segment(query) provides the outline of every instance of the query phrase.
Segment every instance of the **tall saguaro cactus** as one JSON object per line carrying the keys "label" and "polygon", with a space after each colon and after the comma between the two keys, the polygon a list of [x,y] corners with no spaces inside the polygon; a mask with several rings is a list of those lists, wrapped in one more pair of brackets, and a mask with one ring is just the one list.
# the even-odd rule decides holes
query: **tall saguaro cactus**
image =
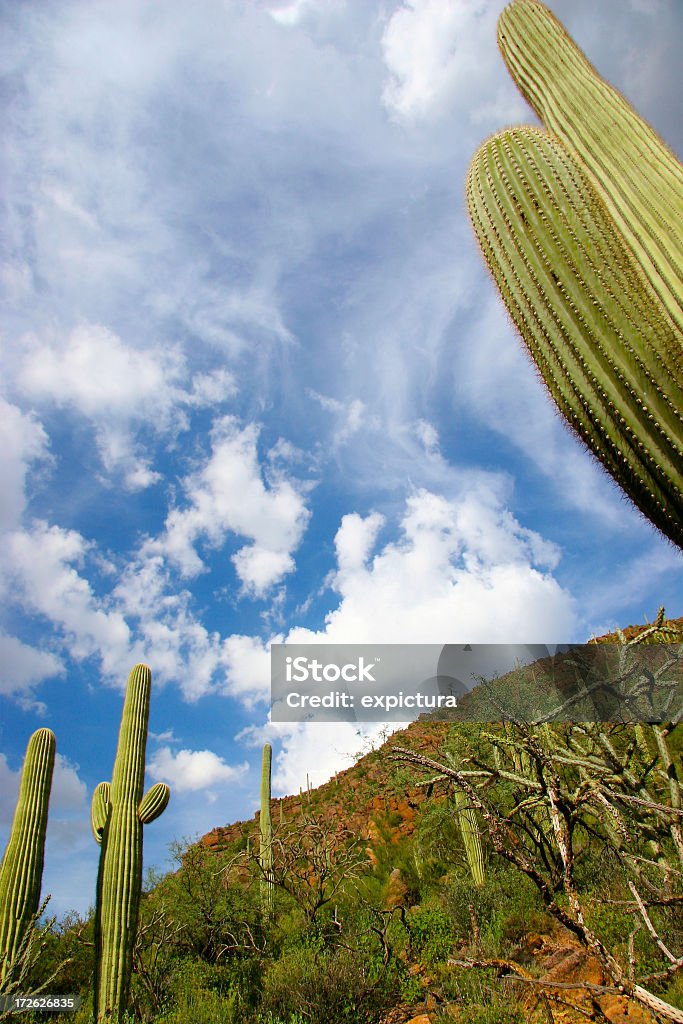
{"label": "tall saguaro cactus", "polygon": [[91,817],[94,836],[101,848],[98,878],[95,927],[96,963],[95,990],[95,1020],[99,1022],[119,1019],[125,1011],[128,997],[142,883],[143,826],[158,817],[167,806],[170,795],[168,786],[158,782],[143,796],[145,761],[151,686],[151,671],[146,665],[136,665],[129,675],[112,781],[99,783],[93,795]]}
{"label": "tall saguaro cactus", "polygon": [[670,539],[683,548],[683,316],[682,309],[683,169],[665,145],[616,91],[604,82],[540,0],[512,0],[499,20],[499,45],[519,87],[543,119],[549,132],[526,126],[499,132],[480,147],[470,165],[466,188],[470,216],[483,253],[509,311],[553,399],[571,427],[645,515]]}
{"label": "tall saguaro cactus", "polygon": [[262,901],[264,913],[268,916],[272,915],[274,899],[273,848],[272,839],[272,824],[270,804],[271,800],[271,779],[272,749],[271,745],[266,743],[263,748],[260,802],[260,837],[259,862],[262,873]]}
{"label": "tall saguaro cactus", "polygon": [[44,858],[44,848],[56,747],[55,736],[51,730],[42,727],[32,735],[27,746],[22,772],[18,799],[9,840],[0,867],[0,991],[8,977],[26,934],[38,911]]}

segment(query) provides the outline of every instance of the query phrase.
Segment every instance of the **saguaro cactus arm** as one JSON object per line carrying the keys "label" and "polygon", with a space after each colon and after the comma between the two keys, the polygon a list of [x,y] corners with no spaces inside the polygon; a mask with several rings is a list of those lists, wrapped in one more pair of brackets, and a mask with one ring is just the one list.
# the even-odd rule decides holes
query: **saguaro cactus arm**
{"label": "saguaro cactus arm", "polygon": [[170,789],[165,783],[156,783],[146,794],[140,804],[138,810],[138,815],[142,824],[149,824],[162,814],[168,804],[170,797]]}
{"label": "saguaro cactus arm", "polygon": [[11,969],[12,964],[21,946],[27,929],[34,919],[39,906],[49,802],[56,750],[55,737],[51,730],[42,727],[32,735],[27,746],[21,777],[19,793],[9,840],[0,868],[0,990]]}
{"label": "saguaro cactus arm", "polygon": [[100,782],[94,790],[91,805],[91,825],[94,837],[97,842],[101,844],[105,826],[107,822],[111,807],[110,792],[111,788],[109,782]]}
{"label": "saguaro cactus arm", "polygon": [[95,995],[95,1017],[98,1022],[120,1019],[126,1008],[132,968],[132,962],[142,884],[143,825],[152,821],[162,813],[168,803],[170,791],[164,783],[156,783],[143,798],[146,745],[152,673],[146,665],[138,665],[130,672],[124,705],[112,783],[100,783],[93,796],[92,823],[96,840],[101,843],[100,864],[98,878],[95,928],[96,962]]}

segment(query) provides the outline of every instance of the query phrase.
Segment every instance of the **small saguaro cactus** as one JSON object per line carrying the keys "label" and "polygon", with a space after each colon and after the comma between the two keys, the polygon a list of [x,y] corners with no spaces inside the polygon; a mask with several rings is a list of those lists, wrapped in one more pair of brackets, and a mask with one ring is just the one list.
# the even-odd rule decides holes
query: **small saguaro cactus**
{"label": "small saguaro cactus", "polygon": [[44,848],[56,747],[55,736],[51,730],[42,728],[33,733],[28,743],[21,776],[19,794],[9,840],[0,867],[0,992],[10,974],[14,960],[21,948],[27,930],[32,924],[38,911],[44,859]]}
{"label": "small saguaro cactus", "polygon": [[455,793],[455,800],[461,832],[468,864],[473,882],[478,889],[485,885],[485,861],[483,847],[475,810],[470,804],[465,793],[458,789]]}
{"label": "small saguaro cactus", "polygon": [[112,781],[99,783],[93,794],[91,816],[93,834],[101,846],[97,890],[95,929],[96,960],[94,1009],[96,1022],[119,1020],[125,1012],[128,999],[142,882],[143,826],[156,819],[168,805],[170,791],[167,785],[158,782],[143,796],[145,761],[151,686],[151,670],[145,665],[137,665],[129,674]]}
{"label": "small saguaro cactus", "polygon": [[683,342],[681,304],[683,172],[674,155],[617,92],[604,82],[540,0],[512,0],[499,20],[499,44],[519,87],[546,123],[547,132],[528,126],[502,130],[481,146],[471,162],[466,187],[469,212],[480,247],[505,303],[546,386],[564,418],[646,517],[672,541],[683,548]]}
{"label": "small saguaro cactus", "polygon": [[271,745],[266,743],[263,748],[262,759],[260,818],[260,837],[259,862],[262,873],[262,902],[264,914],[268,916],[272,914],[274,899],[273,848],[272,835],[272,824],[270,804],[271,800],[271,779],[272,749]]}

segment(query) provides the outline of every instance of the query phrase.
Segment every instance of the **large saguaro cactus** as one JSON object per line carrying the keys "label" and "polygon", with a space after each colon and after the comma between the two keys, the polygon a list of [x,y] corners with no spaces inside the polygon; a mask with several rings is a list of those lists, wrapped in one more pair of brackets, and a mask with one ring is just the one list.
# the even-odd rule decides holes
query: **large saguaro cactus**
{"label": "large saguaro cactus", "polygon": [[33,733],[28,743],[23,766],[18,799],[9,840],[0,867],[0,992],[9,975],[26,934],[38,911],[43,868],[45,839],[56,746],[55,736],[51,730],[42,728]]}
{"label": "large saguaro cactus", "polygon": [[683,331],[682,294],[683,170],[673,154],[617,92],[604,82],[540,0],[512,0],[499,20],[499,45],[519,87],[543,119],[549,132],[525,126],[499,132],[480,147],[471,162],[466,185],[469,213],[484,256],[511,315],[553,399],[571,427],[644,514],[670,539],[683,548]]}
{"label": "large saguaro cactus", "polygon": [[136,665],[129,676],[111,785],[104,781],[97,786],[93,795],[91,817],[94,836],[101,847],[97,889],[95,929],[96,961],[95,990],[95,1020],[99,1022],[120,1019],[125,1011],[128,997],[142,883],[143,826],[158,817],[167,806],[170,795],[168,786],[158,782],[143,796],[145,758],[151,687],[151,671],[146,665]]}
{"label": "large saguaro cactus", "polygon": [[259,862],[262,874],[262,902],[264,914],[269,917],[273,912],[274,894],[272,826],[270,803],[271,799],[271,778],[272,748],[270,744],[265,744],[263,748],[260,802],[260,835]]}
{"label": "large saguaro cactus", "polygon": [[603,80],[549,9],[538,0],[515,0],[502,12],[498,25],[498,43],[503,58],[520,91],[539,116],[547,130],[567,145],[588,169],[607,208],[679,330],[683,330],[683,308],[681,288],[682,263],[683,172],[680,162],[648,123],[644,121],[617,90]]}

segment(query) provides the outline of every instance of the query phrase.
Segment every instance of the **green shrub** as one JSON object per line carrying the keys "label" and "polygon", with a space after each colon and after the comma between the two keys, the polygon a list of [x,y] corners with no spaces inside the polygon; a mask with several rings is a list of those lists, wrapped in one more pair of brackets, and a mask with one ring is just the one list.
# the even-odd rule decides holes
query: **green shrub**
{"label": "green shrub", "polygon": [[436,906],[419,906],[413,908],[408,916],[411,945],[412,952],[427,964],[434,964],[445,959],[451,954],[456,938],[456,931],[455,924],[451,916],[443,908]]}
{"label": "green shrub", "polygon": [[302,1014],[308,1024],[329,1024],[330,1020],[355,1024],[375,1024],[383,1012],[396,1002],[399,991],[399,981],[395,965],[383,971],[376,957],[368,957],[366,953],[356,954],[346,949],[325,949],[321,939],[317,939],[286,951],[279,959],[271,964],[264,975],[262,998],[259,1010],[262,1020],[267,1021],[269,1013],[276,1021],[282,1020],[288,1024],[297,1013]]}

